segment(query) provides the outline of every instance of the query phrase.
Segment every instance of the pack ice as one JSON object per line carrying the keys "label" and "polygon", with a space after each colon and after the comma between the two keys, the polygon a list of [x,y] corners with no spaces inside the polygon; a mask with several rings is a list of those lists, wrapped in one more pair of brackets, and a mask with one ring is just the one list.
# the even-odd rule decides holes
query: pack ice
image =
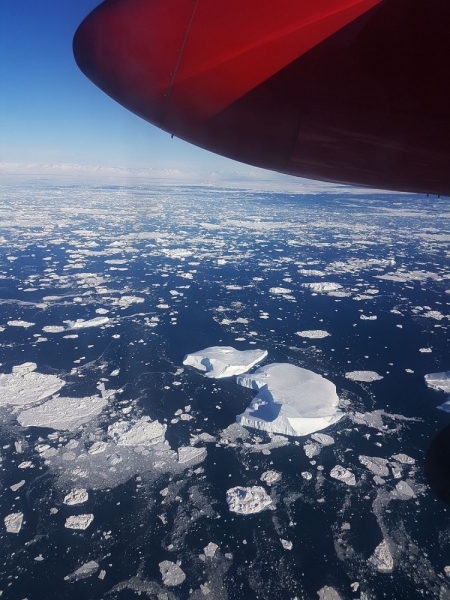
{"label": "pack ice", "polygon": [[270,432],[294,436],[304,436],[323,429],[335,423],[342,418],[343,414],[338,408],[339,399],[334,384],[314,372],[286,363],[274,363],[256,370],[253,374],[242,375],[237,378],[237,384],[259,391],[257,395],[245,411],[236,417],[237,422],[246,426]]}
{"label": "pack ice", "polygon": [[193,367],[203,372],[206,377],[215,378],[219,378],[228,377],[241,374],[246,372],[257,363],[262,361],[267,355],[267,351],[258,349],[242,351],[237,350],[230,346],[213,346],[184,356],[183,364]]}

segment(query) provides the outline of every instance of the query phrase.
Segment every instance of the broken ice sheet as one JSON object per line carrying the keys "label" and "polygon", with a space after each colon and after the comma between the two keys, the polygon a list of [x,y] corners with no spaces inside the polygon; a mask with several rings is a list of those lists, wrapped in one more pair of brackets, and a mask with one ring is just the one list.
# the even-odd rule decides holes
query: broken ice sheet
{"label": "broken ice sheet", "polygon": [[260,368],[252,374],[237,377],[237,383],[245,387],[258,390],[258,394],[244,412],[236,417],[237,422],[242,425],[275,433],[294,436],[303,436],[323,429],[339,421],[345,415],[338,408],[339,399],[334,384],[316,373],[287,363],[275,363]]}
{"label": "broken ice sheet", "polygon": [[188,354],[184,357],[183,364],[193,367],[203,372],[206,377],[215,378],[229,377],[247,372],[251,367],[260,362],[267,356],[267,351],[258,349],[239,351],[230,346],[213,346],[200,351]]}

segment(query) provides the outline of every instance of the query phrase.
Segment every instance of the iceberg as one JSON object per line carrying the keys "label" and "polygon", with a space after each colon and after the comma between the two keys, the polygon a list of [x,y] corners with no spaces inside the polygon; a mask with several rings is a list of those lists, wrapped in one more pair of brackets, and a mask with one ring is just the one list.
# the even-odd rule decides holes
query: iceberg
{"label": "iceberg", "polygon": [[242,375],[237,378],[237,384],[259,391],[257,395],[245,411],[236,417],[237,422],[245,426],[283,435],[302,436],[324,429],[340,420],[344,414],[337,408],[339,400],[334,384],[314,372],[286,363],[275,363],[260,368],[252,374]]}
{"label": "iceberg", "polygon": [[425,375],[425,381],[428,387],[437,390],[445,392],[450,394],[450,370],[445,372],[435,373]]}
{"label": "iceberg", "polygon": [[184,358],[183,365],[191,366],[203,372],[206,377],[215,378],[229,377],[235,375],[239,375],[246,372],[252,367],[263,360],[267,355],[267,351],[258,349],[242,351],[237,350],[230,346],[213,346],[200,351],[188,354]]}

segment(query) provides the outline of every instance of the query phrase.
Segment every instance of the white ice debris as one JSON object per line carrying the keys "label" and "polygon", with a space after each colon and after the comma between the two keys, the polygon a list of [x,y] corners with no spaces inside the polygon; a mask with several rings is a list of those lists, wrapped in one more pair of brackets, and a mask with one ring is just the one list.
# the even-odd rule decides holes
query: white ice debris
{"label": "white ice debris", "polygon": [[69,581],[76,581],[87,578],[91,576],[97,572],[99,568],[99,564],[95,561],[90,561],[80,566],[76,571],[69,575],[64,577],[64,580]]}
{"label": "white ice debris", "polygon": [[217,378],[227,377],[244,373],[256,364],[262,361],[267,355],[267,351],[258,349],[241,351],[235,349],[229,346],[214,346],[189,354],[184,357],[183,364],[191,366],[203,372],[206,377]]}
{"label": "white ice debris", "polygon": [[341,597],[337,591],[332,587],[328,586],[324,586],[324,587],[320,589],[317,593],[319,597],[319,600],[341,600]]}
{"label": "white ice debris", "polygon": [[425,381],[428,387],[441,391],[445,392],[450,394],[450,371],[445,372],[435,373],[425,375]]}
{"label": "white ice debris", "polygon": [[65,523],[65,527],[69,529],[79,530],[83,530],[87,529],[92,522],[94,518],[94,514],[83,514],[79,515],[71,516],[67,518]]}
{"label": "white ice debris", "polygon": [[304,338],[315,339],[321,339],[327,337],[331,335],[327,331],[321,330],[306,330],[304,331],[297,331],[296,334],[297,335]]}
{"label": "white ice debris", "polygon": [[[23,406],[40,401],[54,394],[65,385],[65,382],[54,375],[46,375],[32,371],[29,371],[23,374],[15,372],[11,374],[0,374],[0,406],[5,405],[10,405]],[[19,365],[19,371],[24,365]]]}
{"label": "white ice debris", "polygon": [[266,471],[261,475],[260,480],[270,486],[273,485],[281,480],[281,473],[278,472],[273,470],[270,470]]}
{"label": "white ice debris", "polygon": [[68,325],[70,329],[81,329],[100,326],[107,324],[111,319],[107,317],[95,317],[89,320],[80,319],[76,321],[68,321]]}
{"label": "white ice debris", "polygon": [[383,458],[360,455],[358,460],[368,469],[375,475],[382,476],[389,476],[389,470],[387,464],[388,460]]}
{"label": "white ice debris", "polygon": [[330,476],[350,486],[356,485],[356,481],[355,476],[351,471],[339,465],[335,465],[330,472]]}
{"label": "white ice debris", "polygon": [[302,287],[307,288],[314,292],[319,293],[323,293],[330,292],[338,290],[342,287],[339,283],[325,282],[318,282],[316,283],[306,283],[302,284]]}
{"label": "white ice debris", "polygon": [[237,422],[246,426],[284,435],[304,436],[327,427],[337,422],[344,414],[337,409],[339,400],[334,384],[314,372],[286,363],[274,363],[259,369],[252,374],[242,375],[237,378],[237,384],[259,391],[257,395],[245,411],[236,417]]}
{"label": "white ice debris", "polygon": [[12,513],[5,517],[4,521],[7,533],[13,533],[18,534],[22,526],[23,520],[23,512],[18,512],[16,513]]}
{"label": "white ice debris", "polygon": [[25,362],[24,364],[18,365],[12,367],[12,374],[19,375],[25,375],[32,372],[36,370],[37,366],[37,364],[33,362]]}
{"label": "white ice debris", "polygon": [[114,439],[118,446],[151,446],[165,441],[165,434],[167,426],[144,416],[137,421],[119,421],[108,426],[108,435]]}
{"label": "white ice debris", "polygon": [[82,504],[88,500],[88,493],[86,489],[79,488],[73,490],[64,497],[63,503],[70,506],[75,505]]}
{"label": "white ice debris", "polygon": [[258,513],[269,507],[272,507],[272,503],[271,499],[267,494],[263,487],[259,486],[245,487],[238,486],[228,490],[226,494],[226,499],[230,511],[243,515]]}
{"label": "white ice debris", "polygon": [[101,412],[103,408],[107,403],[107,399],[97,396],[93,396],[82,398],[60,397],[53,398],[45,402],[40,405],[26,410],[20,413],[17,418],[18,422],[24,427],[46,427],[58,430],[74,430],[79,426],[89,421]]}
{"label": "white ice debris", "polygon": [[178,459],[179,463],[195,462],[197,463],[203,461],[206,457],[207,452],[205,448],[199,448],[188,446],[184,447],[180,447],[178,450]]}
{"label": "white ice debris", "polygon": [[186,575],[183,571],[177,564],[167,560],[159,563],[159,568],[162,576],[163,584],[167,586],[176,586],[181,584],[186,579]]}
{"label": "white ice debris", "polygon": [[383,376],[381,376],[377,373],[373,371],[353,371],[351,372],[346,372],[344,376],[348,379],[359,382],[371,382],[383,379]]}
{"label": "white ice debris", "polygon": [[383,540],[376,548],[373,554],[369,559],[369,562],[380,572],[384,573],[388,573],[392,571],[394,565],[392,556],[388,545],[386,540]]}

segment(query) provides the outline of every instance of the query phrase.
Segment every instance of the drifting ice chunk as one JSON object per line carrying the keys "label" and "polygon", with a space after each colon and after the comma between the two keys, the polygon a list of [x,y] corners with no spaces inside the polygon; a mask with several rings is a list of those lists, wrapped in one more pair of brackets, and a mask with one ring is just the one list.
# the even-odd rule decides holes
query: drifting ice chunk
{"label": "drifting ice chunk", "polygon": [[415,497],[414,491],[407,482],[403,481],[399,481],[394,489],[391,493],[391,497],[395,499],[403,500],[407,500]]}
{"label": "drifting ice chunk", "polygon": [[164,585],[169,586],[176,586],[181,584],[186,578],[186,576],[182,569],[175,563],[166,560],[159,563],[159,567],[162,577]]}
{"label": "drifting ice chunk", "polygon": [[330,472],[330,476],[348,485],[352,486],[356,485],[356,480],[354,474],[350,471],[339,465],[336,465]]}
{"label": "drifting ice chunk", "polygon": [[405,454],[401,453],[400,454],[392,455],[392,457],[391,458],[402,464],[407,464],[411,465],[415,464],[415,459]]}
{"label": "drifting ice chunk", "polygon": [[80,514],[82,515],[71,516],[66,519],[65,526],[66,528],[78,530],[83,530],[87,529],[92,522],[94,518],[94,514]]}
{"label": "drifting ice chunk", "polygon": [[243,487],[238,486],[228,490],[226,494],[226,499],[230,511],[239,514],[245,515],[258,513],[271,506],[272,506],[272,501],[265,491],[261,486]]}
{"label": "drifting ice chunk", "polygon": [[361,382],[370,382],[380,380],[384,377],[373,371],[353,371],[351,372],[346,372],[345,377],[351,380]]}
{"label": "drifting ice chunk", "polygon": [[391,572],[394,566],[393,559],[386,540],[383,540],[375,550],[373,555],[369,558],[369,562],[380,572],[385,573]]}
{"label": "drifting ice chunk", "polygon": [[71,492],[64,497],[63,503],[70,506],[75,505],[82,504],[88,500],[88,494],[87,490],[83,489],[76,489]]}
{"label": "drifting ice chunk", "polygon": [[431,388],[449,393],[450,393],[450,371],[445,372],[435,373],[425,375],[424,379],[427,385]]}
{"label": "drifting ice chunk", "polygon": [[320,433],[315,433],[311,435],[311,437],[315,442],[317,442],[323,446],[329,446],[334,444],[335,442],[334,438],[326,434]]}
{"label": "drifting ice chunk", "polygon": [[318,596],[319,596],[319,600],[342,600],[341,597],[337,591],[333,588],[329,586],[325,586],[317,592]]}
{"label": "drifting ice chunk", "polygon": [[183,364],[191,366],[205,373],[205,377],[218,378],[227,377],[244,373],[267,356],[267,351],[257,349],[253,350],[239,351],[229,346],[213,346],[200,351],[188,354],[184,357]]}
{"label": "drifting ice chunk", "polygon": [[46,427],[58,430],[74,430],[80,425],[87,422],[100,413],[103,408],[107,403],[106,399],[96,396],[90,396],[92,397],[80,398],[60,397],[54,398],[38,406],[31,408],[20,413],[17,418],[18,422],[25,427]]}
{"label": "drifting ice chunk", "polygon": [[204,553],[206,557],[210,558],[214,558],[216,552],[218,548],[218,545],[212,542],[210,542],[204,549]]}
{"label": "drifting ice chunk", "polygon": [[[65,385],[65,382],[54,375],[46,375],[29,371],[24,374],[18,373],[13,370],[13,374],[0,374],[0,406],[11,405],[22,406],[40,401],[50,396],[55,393]],[[19,365],[16,369],[22,370],[25,365]]]}
{"label": "drifting ice chunk", "polygon": [[302,287],[311,289],[311,291],[318,293],[324,293],[338,290],[343,287],[339,283],[325,282],[319,282],[315,283],[306,283],[302,284]]}
{"label": "drifting ice chunk", "polygon": [[338,410],[338,398],[334,384],[315,373],[296,366],[284,363],[274,363],[259,369],[253,374],[238,376],[237,384],[256,390],[259,392],[247,409],[235,419],[242,425],[285,435],[304,436],[327,427],[337,422],[344,414]]}
{"label": "drifting ice chunk", "polygon": [[7,532],[12,533],[18,534],[22,526],[23,518],[23,513],[19,512],[17,513],[13,513],[9,515],[4,518],[5,527]]}
{"label": "drifting ice chunk", "polygon": [[378,476],[389,476],[389,470],[387,466],[387,459],[376,457],[371,457],[360,455],[358,460],[367,468],[373,473]]}
{"label": "drifting ice chunk", "polygon": [[265,472],[261,475],[260,480],[264,482],[269,486],[273,485],[281,480],[281,473],[278,472],[273,470],[270,470]]}
{"label": "drifting ice chunk", "polygon": [[73,573],[69,575],[64,577],[64,580],[69,581],[76,581],[87,578],[91,576],[97,572],[99,568],[99,564],[94,561],[89,561],[83,565]]}
{"label": "drifting ice chunk", "polygon": [[110,318],[106,317],[94,317],[93,319],[87,320],[72,321],[68,321],[69,328],[74,329],[79,329],[99,326],[104,325],[110,321]]}
{"label": "drifting ice chunk", "polygon": [[178,450],[178,459],[179,463],[194,462],[199,462],[203,461],[206,457],[207,452],[205,448],[199,448],[193,447],[187,446],[189,447],[180,447]]}
{"label": "drifting ice chunk", "polygon": [[116,442],[120,446],[147,446],[165,442],[166,425],[161,424],[157,421],[153,421],[148,417],[143,417],[136,422],[132,421],[120,421],[113,424],[108,427],[108,433]]}
{"label": "drifting ice chunk", "polygon": [[33,362],[26,362],[22,364],[15,366],[12,367],[12,373],[18,375],[24,375],[28,373],[32,372],[37,369],[37,364]]}
{"label": "drifting ice chunk", "polygon": [[321,339],[329,336],[332,335],[323,330],[307,330],[303,331],[299,331],[295,334],[301,337],[312,339]]}

